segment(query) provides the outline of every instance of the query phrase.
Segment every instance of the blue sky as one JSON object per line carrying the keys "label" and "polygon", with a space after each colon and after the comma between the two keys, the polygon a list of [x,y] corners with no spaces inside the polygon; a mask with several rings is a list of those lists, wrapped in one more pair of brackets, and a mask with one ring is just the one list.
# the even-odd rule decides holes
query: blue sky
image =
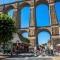
{"label": "blue sky", "polygon": [[[42,5],[38,5],[36,8],[36,17],[37,27],[48,26],[50,25],[50,17],[48,7],[47,5],[41,4]],[[27,27],[29,27],[30,14],[30,10],[29,6],[25,6],[25,7],[21,9],[21,26],[22,28]],[[48,32],[44,31],[42,33],[41,31],[38,35],[38,40],[40,45],[41,44],[46,43],[49,39],[50,41],[50,34]],[[55,3],[55,9],[58,20],[60,23],[60,1],[59,3]],[[0,0],[0,4],[4,4],[14,2],[17,0]],[[10,10],[9,12],[9,16],[10,14],[12,17],[13,13],[13,10]],[[24,37],[28,37],[28,33],[24,32],[26,33],[23,33],[23,35]]]}

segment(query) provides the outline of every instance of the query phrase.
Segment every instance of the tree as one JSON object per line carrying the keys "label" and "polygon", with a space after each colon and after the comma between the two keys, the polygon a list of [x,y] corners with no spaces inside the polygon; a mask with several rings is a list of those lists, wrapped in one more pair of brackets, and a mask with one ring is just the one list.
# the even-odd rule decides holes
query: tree
{"label": "tree", "polygon": [[5,43],[6,43],[11,40],[12,40],[13,36],[13,33],[16,32],[16,29],[14,25],[15,22],[14,19],[13,19],[9,16],[7,15],[9,14],[0,14],[0,43],[4,43],[4,47],[5,47]]}

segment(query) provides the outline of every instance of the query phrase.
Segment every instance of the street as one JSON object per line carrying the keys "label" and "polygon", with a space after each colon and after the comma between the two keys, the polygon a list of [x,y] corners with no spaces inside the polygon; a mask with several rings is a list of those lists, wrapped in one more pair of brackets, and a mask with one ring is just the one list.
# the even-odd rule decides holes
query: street
{"label": "street", "polygon": [[53,58],[47,57],[39,57],[41,58],[37,57],[27,57],[23,58],[24,57],[20,58],[7,58],[2,60],[53,60]]}

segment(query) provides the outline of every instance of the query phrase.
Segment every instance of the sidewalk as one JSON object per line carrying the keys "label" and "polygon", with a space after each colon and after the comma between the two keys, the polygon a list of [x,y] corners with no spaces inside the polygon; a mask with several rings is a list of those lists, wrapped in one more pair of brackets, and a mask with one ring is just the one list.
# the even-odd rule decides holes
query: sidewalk
{"label": "sidewalk", "polygon": [[57,56],[52,59],[54,60],[60,60],[60,56]]}
{"label": "sidewalk", "polygon": [[60,56],[40,56],[42,55],[38,56],[38,58],[52,58],[54,60],[60,60]]}
{"label": "sidewalk", "polygon": [[6,57],[8,56],[0,52],[0,59],[8,58]]}
{"label": "sidewalk", "polygon": [[[41,55],[36,58],[52,58],[54,60],[60,60],[60,56],[41,56]],[[0,53],[0,59],[3,59],[9,57],[7,56],[12,56],[10,54],[6,55],[8,54],[4,54]],[[29,53],[31,54],[27,53],[21,53],[23,54],[18,54],[20,58],[22,55],[22,57],[25,56],[31,56],[32,58],[33,54]]]}
{"label": "sidewalk", "polygon": [[4,56],[0,56],[0,60],[1,59],[7,58]]}
{"label": "sidewalk", "polygon": [[0,56],[7,56],[11,54],[6,55],[8,54],[2,54],[4,53],[0,52]]}
{"label": "sidewalk", "polygon": [[0,54],[0,56],[4,56],[5,58],[9,57],[34,57],[34,54],[30,53],[22,53],[18,54],[14,54],[11,56],[11,54]]}

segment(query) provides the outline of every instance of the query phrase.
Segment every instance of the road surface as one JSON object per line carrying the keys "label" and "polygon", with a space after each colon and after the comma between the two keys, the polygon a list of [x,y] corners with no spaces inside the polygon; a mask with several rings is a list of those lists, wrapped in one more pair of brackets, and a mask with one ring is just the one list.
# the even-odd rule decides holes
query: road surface
{"label": "road surface", "polygon": [[7,58],[2,60],[53,60],[53,58],[48,58],[50,57],[46,58],[43,58],[39,57],[41,58],[37,57],[27,57],[23,58]]}

